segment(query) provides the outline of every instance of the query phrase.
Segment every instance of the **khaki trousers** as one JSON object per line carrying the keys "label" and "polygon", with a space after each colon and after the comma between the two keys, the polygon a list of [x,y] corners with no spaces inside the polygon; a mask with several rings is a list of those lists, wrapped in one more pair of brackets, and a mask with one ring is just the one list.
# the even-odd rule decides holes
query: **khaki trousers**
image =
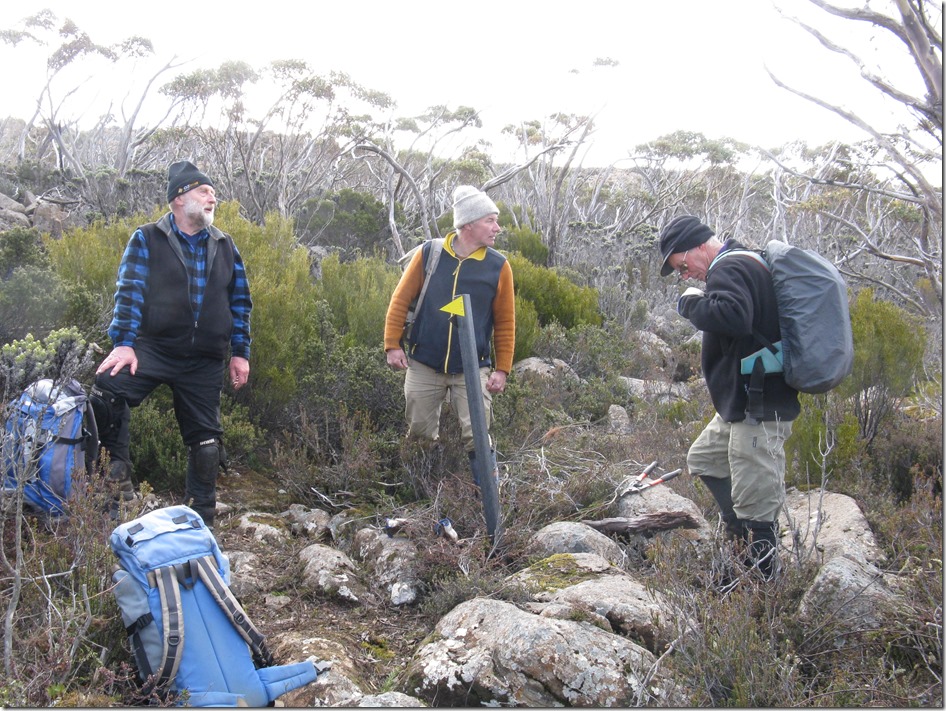
{"label": "khaki trousers", "polygon": [[739,519],[763,522],[775,522],[785,499],[784,473],[785,469],[784,444],[792,430],[792,421],[764,422],[757,425],[749,425],[743,422],[727,423],[717,413],[690,448],[687,457],[687,466],[691,474],[725,479],[731,477],[732,496],[735,512]]}
{"label": "khaki trousers", "polygon": [[[409,434],[414,437],[437,441],[439,437],[439,427],[442,405],[449,401],[457,414],[461,427],[463,445],[466,451],[474,451],[474,441],[464,374],[446,374],[411,360],[405,378],[404,388],[406,407],[406,416],[409,426]],[[491,426],[491,414],[492,394],[487,391],[486,385],[489,375],[489,368],[483,367],[479,371],[487,429]]]}

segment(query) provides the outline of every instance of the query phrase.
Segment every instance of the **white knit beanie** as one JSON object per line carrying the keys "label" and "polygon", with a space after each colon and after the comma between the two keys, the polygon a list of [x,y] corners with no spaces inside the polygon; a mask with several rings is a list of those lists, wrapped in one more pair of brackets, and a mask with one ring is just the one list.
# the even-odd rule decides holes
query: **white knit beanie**
{"label": "white knit beanie", "polygon": [[457,229],[490,214],[499,214],[499,209],[487,194],[470,185],[460,185],[454,190],[453,197],[454,228]]}

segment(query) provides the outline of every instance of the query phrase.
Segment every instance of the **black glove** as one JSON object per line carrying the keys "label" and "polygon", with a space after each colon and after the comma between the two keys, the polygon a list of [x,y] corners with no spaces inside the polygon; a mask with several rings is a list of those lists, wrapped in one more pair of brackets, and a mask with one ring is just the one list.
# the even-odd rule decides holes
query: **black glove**
{"label": "black glove", "polygon": [[704,297],[704,293],[701,289],[694,287],[688,287],[677,301],[677,310],[679,314],[685,318],[689,318],[689,313],[698,300]]}

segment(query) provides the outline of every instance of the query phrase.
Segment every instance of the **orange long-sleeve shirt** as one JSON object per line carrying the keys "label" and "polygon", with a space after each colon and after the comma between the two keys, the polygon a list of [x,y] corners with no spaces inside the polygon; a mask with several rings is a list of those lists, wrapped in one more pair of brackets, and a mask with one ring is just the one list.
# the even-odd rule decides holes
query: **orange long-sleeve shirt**
{"label": "orange long-sleeve shirt", "polygon": [[[437,309],[446,304],[429,304],[432,295],[442,300],[448,293],[452,299],[469,287],[474,298],[483,285],[474,278],[480,275],[477,268],[480,264],[485,265],[488,256],[491,260],[502,259],[491,304],[492,314],[492,333],[479,334],[476,340],[488,343],[491,334],[496,353],[495,369],[510,373],[513,363],[515,340],[515,310],[513,273],[508,261],[493,249],[482,247],[461,261],[451,246],[456,233],[451,232],[444,240],[444,249],[437,270],[431,277],[432,281],[425,296],[425,304],[415,324],[415,331],[423,327],[420,321],[428,308]],[[392,295],[386,315],[384,335],[385,351],[401,347],[400,341],[409,306],[422,289],[424,276],[423,249],[417,251],[406,269]],[[428,351],[433,347],[441,350],[446,364],[452,341],[457,341],[446,318],[442,321],[447,327],[432,334],[430,329],[425,330],[427,337],[435,339],[435,344],[425,344]],[[475,299],[472,305],[474,310],[480,305]]]}

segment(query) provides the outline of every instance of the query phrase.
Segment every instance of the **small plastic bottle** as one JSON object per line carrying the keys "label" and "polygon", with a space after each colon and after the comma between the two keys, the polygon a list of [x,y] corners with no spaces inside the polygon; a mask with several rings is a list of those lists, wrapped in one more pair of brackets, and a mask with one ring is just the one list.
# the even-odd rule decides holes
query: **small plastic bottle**
{"label": "small plastic bottle", "polygon": [[436,530],[437,533],[454,542],[458,542],[458,535],[452,525],[452,521],[448,518],[444,517],[437,523]]}

